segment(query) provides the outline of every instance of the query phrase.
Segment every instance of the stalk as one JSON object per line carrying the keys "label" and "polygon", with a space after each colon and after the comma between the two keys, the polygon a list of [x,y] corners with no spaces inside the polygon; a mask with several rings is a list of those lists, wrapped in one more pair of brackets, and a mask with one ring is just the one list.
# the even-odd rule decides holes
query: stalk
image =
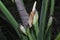
{"label": "stalk", "polygon": [[50,15],[54,16],[53,15],[54,10],[55,0],[51,0],[51,4],[50,13]]}
{"label": "stalk", "polygon": [[29,39],[29,40],[33,40],[30,32],[29,28],[27,28],[27,35]]}
{"label": "stalk", "polygon": [[55,39],[56,40],[60,40],[60,31]]}
{"label": "stalk", "polygon": [[54,8],[55,0],[51,0],[51,4],[50,11],[50,17],[48,21],[46,32],[45,35],[47,33],[52,24],[53,18],[54,17],[52,17],[54,12]]}
{"label": "stalk", "polygon": [[[47,34],[49,35],[46,37],[50,37],[46,39],[48,40],[52,39],[51,38],[50,34],[51,36],[51,29],[52,27],[51,26],[53,21],[53,17],[51,16],[53,16],[54,8],[55,0],[51,0],[51,4],[50,11],[50,15],[47,26],[45,33],[46,36]],[[50,31],[49,32],[49,30],[50,30]]]}
{"label": "stalk", "polygon": [[43,0],[42,5],[41,13],[40,18],[40,24],[39,28],[40,32],[39,30],[38,40],[43,40],[44,38],[44,33],[45,25],[46,15],[47,11],[46,13],[48,6],[48,0]]}
{"label": "stalk", "polygon": [[17,33],[20,38],[20,34],[18,30],[18,24],[14,18],[5,6],[0,0],[0,8],[1,10],[8,20],[10,22]]}

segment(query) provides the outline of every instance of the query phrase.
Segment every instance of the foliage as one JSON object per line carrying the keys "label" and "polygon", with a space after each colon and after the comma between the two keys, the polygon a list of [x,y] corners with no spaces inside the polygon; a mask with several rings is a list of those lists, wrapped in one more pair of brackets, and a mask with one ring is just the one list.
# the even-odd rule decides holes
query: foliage
{"label": "foliage", "polygon": [[60,40],[60,33],[59,33],[56,38],[55,40]]}
{"label": "foliage", "polygon": [[[49,0],[44,0],[42,1],[41,13],[40,13],[40,16],[38,16],[38,11],[37,10],[35,11],[34,19],[33,19],[33,27],[31,28],[28,27],[28,28],[26,28],[24,29],[24,27],[22,25],[21,30],[20,30],[20,28],[19,28],[21,25],[18,24],[18,23],[11,14],[8,10],[5,5],[2,3],[2,1],[0,1],[0,8],[3,13],[6,16],[6,20],[8,20],[8,22],[12,25],[16,32],[16,31],[20,39],[20,40],[51,40],[51,29],[52,29],[52,26],[51,26],[53,21],[53,17],[52,17],[54,12],[54,5],[55,3],[54,2],[55,2],[55,0],[51,0],[50,13],[49,16],[50,16],[47,25],[44,24],[46,23],[46,15],[47,15],[48,4],[50,4],[48,3],[49,2]],[[60,40],[60,32],[59,34],[55,40]],[[38,25],[38,19],[39,19],[39,17],[40,17],[40,20],[39,20],[39,25]],[[14,2],[14,0],[11,1]],[[0,17],[3,17],[0,15]],[[45,27],[47,28],[45,29]],[[21,30],[22,30],[22,31]],[[21,31],[21,32],[20,31]],[[21,39],[22,38],[22,39]]]}

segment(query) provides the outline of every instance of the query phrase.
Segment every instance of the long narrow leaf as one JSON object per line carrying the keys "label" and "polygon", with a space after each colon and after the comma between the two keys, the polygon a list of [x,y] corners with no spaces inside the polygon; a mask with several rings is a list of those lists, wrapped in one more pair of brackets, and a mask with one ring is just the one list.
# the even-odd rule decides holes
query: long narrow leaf
{"label": "long narrow leaf", "polygon": [[40,27],[39,28],[40,32],[39,30],[38,40],[43,40],[44,38],[44,32],[45,26],[46,14],[47,9],[48,5],[48,0],[43,0],[42,5],[41,13],[40,20]]}
{"label": "long narrow leaf", "polygon": [[29,40],[33,40],[29,29],[28,27],[27,29],[26,32],[27,30],[27,35],[29,39]]}
{"label": "long narrow leaf", "polygon": [[36,35],[37,37],[39,32],[38,23],[38,13],[37,10],[34,16],[33,22],[34,28]]}
{"label": "long narrow leaf", "polygon": [[50,17],[48,21],[47,27],[45,33],[46,36],[47,34],[47,32],[51,29],[49,28],[53,28],[51,26],[52,24],[53,19],[52,15],[53,17],[54,8],[55,0],[51,0],[51,4],[50,13]]}
{"label": "long narrow leaf", "polygon": [[53,18],[51,16],[48,21],[47,27],[45,33],[47,36],[46,32],[47,33],[50,28],[52,24]]}
{"label": "long narrow leaf", "polygon": [[52,17],[54,12],[55,0],[51,0],[51,6],[50,10],[50,14]]}
{"label": "long narrow leaf", "polygon": [[34,30],[32,28],[31,33],[33,40],[36,40],[36,37],[34,33]]}
{"label": "long narrow leaf", "polygon": [[11,14],[2,2],[0,0],[0,8],[1,10],[8,20],[10,22],[17,33],[20,38],[20,34],[18,30],[18,24]]}
{"label": "long narrow leaf", "polygon": [[59,33],[56,38],[55,40],[60,40],[60,33]]}
{"label": "long narrow leaf", "polygon": [[51,40],[51,28],[50,28],[46,35],[45,40]]}

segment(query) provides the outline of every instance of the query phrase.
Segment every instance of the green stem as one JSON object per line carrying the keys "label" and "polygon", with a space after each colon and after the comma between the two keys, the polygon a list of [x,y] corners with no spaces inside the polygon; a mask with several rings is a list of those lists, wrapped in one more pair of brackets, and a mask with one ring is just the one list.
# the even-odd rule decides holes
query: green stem
{"label": "green stem", "polygon": [[[51,38],[50,34],[52,33],[50,33],[51,29],[49,29],[53,27],[51,27],[53,19],[52,15],[53,17],[54,8],[55,0],[51,0],[51,4],[50,11],[50,16],[52,19],[49,18],[47,26],[45,33],[46,36],[48,33],[48,37],[50,37],[46,40],[50,40]],[[50,31],[49,32],[49,30],[50,30]]]}
{"label": "green stem", "polygon": [[38,22],[36,22],[35,26],[34,24],[34,28],[36,35],[37,38],[39,31],[38,25]]}
{"label": "green stem", "polygon": [[[45,35],[47,33],[52,23],[53,19],[52,14],[53,16],[54,8],[55,0],[51,0],[51,4],[50,13],[50,17],[52,17],[52,20],[48,20],[48,22],[46,31]],[[49,21],[50,21],[50,22],[49,23]],[[49,25],[48,26],[48,24],[49,24]]]}
{"label": "green stem", "polygon": [[60,40],[60,31],[55,39],[56,40]]}
{"label": "green stem", "polygon": [[51,0],[51,6],[50,11],[50,15],[53,15],[54,9],[55,0]]}
{"label": "green stem", "polygon": [[1,10],[8,20],[10,22],[17,33],[20,38],[20,34],[18,30],[18,24],[11,14],[2,2],[0,0],[0,8]]}
{"label": "green stem", "polygon": [[45,23],[47,10],[48,6],[48,1],[50,0],[43,0],[42,5],[41,13],[40,20],[40,27],[39,28],[40,32],[39,30],[38,40],[43,40],[44,39],[44,35]]}
{"label": "green stem", "polygon": [[27,35],[29,39],[29,40],[33,40],[31,35],[30,32],[29,28],[27,28]]}

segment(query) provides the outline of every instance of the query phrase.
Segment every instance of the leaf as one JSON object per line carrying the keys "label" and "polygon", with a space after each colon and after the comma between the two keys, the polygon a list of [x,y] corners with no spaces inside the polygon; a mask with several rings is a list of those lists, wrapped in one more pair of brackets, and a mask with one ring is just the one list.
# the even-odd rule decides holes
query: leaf
{"label": "leaf", "polygon": [[55,40],[60,40],[60,33],[59,33],[56,38]]}
{"label": "leaf", "polygon": [[38,22],[38,13],[37,10],[34,16],[33,23],[35,26],[36,22]]}
{"label": "leaf", "polygon": [[26,35],[27,35],[26,30],[21,24],[20,26],[20,30]]}
{"label": "leaf", "polygon": [[51,30],[50,28],[46,35],[46,39],[44,40],[51,40]]}
{"label": "leaf", "polygon": [[47,27],[45,33],[46,34],[50,28],[52,24],[53,18],[52,16],[51,16],[48,21]]}
{"label": "leaf", "polygon": [[27,33],[27,37],[28,35],[29,40],[33,40],[29,29],[28,27],[26,31]]}
{"label": "leaf", "polygon": [[20,39],[20,32],[18,30],[18,23],[17,22],[11,14],[6,7],[2,2],[1,0],[0,3],[0,8],[1,10],[8,20],[13,27],[17,33]]}
{"label": "leaf", "polygon": [[[52,17],[53,16],[53,12],[54,12],[54,4],[55,4],[55,0],[51,0],[51,7],[50,7],[50,17],[48,21],[47,27],[45,32],[45,35],[49,34],[49,35],[52,34],[50,33],[51,29],[52,28],[51,25],[52,25],[53,17]],[[49,38],[49,39],[47,38],[47,40],[50,40],[51,38]],[[48,37],[50,37],[48,36]],[[50,30],[50,31],[49,31]],[[49,33],[50,33],[50,34]]]}
{"label": "leaf", "polygon": [[44,33],[45,25],[46,21],[45,23],[46,17],[46,16],[48,5],[48,1],[50,0],[43,0],[42,2],[42,6],[40,16],[39,27],[39,29],[38,40],[43,40],[44,38]]}
{"label": "leaf", "polygon": [[38,23],[38,13],[37,10],[34,16],[33,22],[34,28],[36,35],[37,37],[39,32]]}
{"label": "leaf", "polygon": [[31,33],[33,40],[36,40],[37,39],[35,33],[34,29],[32,27],[31,32]]}

